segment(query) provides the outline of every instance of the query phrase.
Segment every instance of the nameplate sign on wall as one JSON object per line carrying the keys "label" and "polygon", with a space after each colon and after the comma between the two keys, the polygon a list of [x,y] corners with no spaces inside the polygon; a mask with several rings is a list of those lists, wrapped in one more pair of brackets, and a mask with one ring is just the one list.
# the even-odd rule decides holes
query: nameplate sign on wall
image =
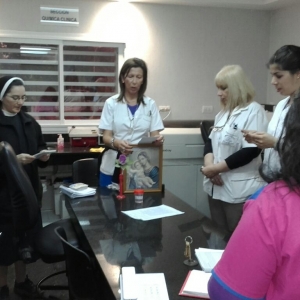
{"label": "nameplate sign on wall", "polygon": [[79,25],[79,9],[77,8],[60,8],[44,7],[40,7],[40,14],[41,20],[40,18],[41,23],[59,24],[72,25]]}

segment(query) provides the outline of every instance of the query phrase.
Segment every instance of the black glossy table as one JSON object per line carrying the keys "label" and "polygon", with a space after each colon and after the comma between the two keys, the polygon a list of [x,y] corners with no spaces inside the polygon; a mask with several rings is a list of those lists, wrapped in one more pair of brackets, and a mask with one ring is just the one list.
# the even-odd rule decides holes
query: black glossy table
{"label": "black glossy table", "polygon": [[[83,248],[93,259],[103,299],[120,299],[119,288],[119,274],[122,266],[135,266],[136,273],[164,273],[170,300],[183,299],[190,299],[177,295],[190,269],[200,269],[200,266],[190,267],[184,264],[185,237],[190,236],[194,239],[191,245],[192,256],[195,260],[194,249],[200,247],[209,247],[209,240],[212,236],[213,225],[209,219],[166,190],[164,195],[157,193],[145,193],[143,205],[134,203],[134,198],[132,194],[126,195],[126,199],[122,201],[116,200],[116,193],[106,189],[99,189],[95,196],[77,199],[71,199],[66,196],[66,206]],[[167,205],[184,212],[184,214],[150,221],[141,221],[132,219],[123,214],[120,210],[129,210],[141,207],[157,206],[162,204]]]}

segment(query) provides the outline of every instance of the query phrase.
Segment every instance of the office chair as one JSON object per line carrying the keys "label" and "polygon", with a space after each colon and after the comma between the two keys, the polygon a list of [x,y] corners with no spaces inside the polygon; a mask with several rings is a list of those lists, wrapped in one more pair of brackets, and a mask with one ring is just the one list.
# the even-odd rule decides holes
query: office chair
{"label": "office chair", "polygon": [[[0,142],[0,159],[5,168],[5,175],[6,175],[10,192],[10,196],[12,200],[13,224],[13,228],[18,235],[18,237],[22,237],[21,234],[34,226],[39,219],[40,212],[35,193],[29,180],[21,165],[20,165],[12,148],[7,142]],[[65,257],[64,250],[60,240],[55,233],[54,229],[59,226],[63,227],[67,233],[68,238],[70,243],[77,247],[79,243],[74,230],[70,219],[65,219],[51,223],[40,230],[36,235],[34,249],[45,263],[54,263],[64,261]],[[40,286],[44,281],[56,275],[63,273],[65,271],[60,271],[43,278],[37,285],[40,290],[68,290],[68,286]]]}
{"label": "office chair", "polygon": [[212,128],[214,124],[214,120],[202,120],[204,121],[200,122],[201,135],[204,142],[205,143],[207,142]]}
{"label": "office chair", "polygon": [[[69,242],[75,247],[79,247],[79,242],[77,236],[75,232],[70,218],[62,219],[49,224],[41,229],[38,233],[35,240],[35,250],[38,252],[39,256],[43,262],[49,264],[62,262],[66,259],[64,250],[60,240],[57,236],[55,232],[55,228],[59,227],[63,227],[68,237]],[[68,286],[62,285],[53,285],[45,284],[49,279],[61,274],[66,273],[66,269],[62,271],[58,271],[48,275],[43,278],[38,282],[37,287],[40,290],[69,290]]]}
{"label": "office chair", "polygon": [[36,196],[27,175],[19,163],[13,150],[9,143],[5,142],[0,142],[0,158],[5,170],[5,174],[7,178],[7,182],[9,189],[10,195],[12,202],[12,206],[13,226],[15,231],[20,233],[32,228],[35,224],[37,220],[39,212],[39,208]]}
{"label": "office chair", "polygon": [[72,300],[74,299],[79,300],[96,300],[101,299],[100,294],[97,288],[97,284],[95,277],[94,268],[91,260],[89,256],[83,251],[73,246],[68,242],[65,230],[61,227],[57,227],[55,230],[56,235],[60,240],[62,244],[65,254],[66,258],[66,272],[68,280],[69,292],[69,299]]}
{"label": "office chair", "polygon": [[11,232],[18,241],[20,254],[24,262],[31,262],[32,249],[26,241],[26,231],[33,228],[38,222],[41,222],[38,203],[35,193],[25,171],[20,165],[12,148],[7,142],[0,142],[0,160],[4,169],[11,201],[12,215],[12,224],[7,224],[0,226],[0,232]]}
{"label": "office chair", "polygon": [[90,186],[97,187],[99,183],[98,182],[99,165],[98,160],[97,158],[89,158],[85,159],[81,159],[74,162],[72,166],[72,170],[73,182],[76,183],[81,182],[89,185]]}
{"label": "office chair", "polygon": [[[55,232],[55,228],[59,226],[63,227],[67,234],[69,240],[71,244],[75,247],[79,247],[79,242],[70,219],[63,219],[54,222],[42,228],[38,233],[35,240],[35,249],[38,253],[42,261],[49,264],[61,262],[65,261],[66,259],[65,253],[62,245],[60,240],[57,236]],[[40,290],[68,290],[68,286],[62,285],[52,285],[42,284],[46,281],[51,278],[61,274],[66,273],[66,270],[54,272],[43,278],[38,282],[37,287]]]}

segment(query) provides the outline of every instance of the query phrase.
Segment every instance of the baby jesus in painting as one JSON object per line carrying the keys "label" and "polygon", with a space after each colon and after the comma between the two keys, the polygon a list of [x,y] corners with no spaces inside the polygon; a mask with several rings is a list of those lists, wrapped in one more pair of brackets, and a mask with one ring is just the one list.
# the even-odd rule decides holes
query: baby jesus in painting
{"label": "baby jesus in painting", "polygon": [[136,187],[145,188],[150,188],[155,182],[149,177],[144,175],[144,170],[141,164],[138,160],[136,160],[128,171],[130,177],[133,177],[134,181],[135,181]]}

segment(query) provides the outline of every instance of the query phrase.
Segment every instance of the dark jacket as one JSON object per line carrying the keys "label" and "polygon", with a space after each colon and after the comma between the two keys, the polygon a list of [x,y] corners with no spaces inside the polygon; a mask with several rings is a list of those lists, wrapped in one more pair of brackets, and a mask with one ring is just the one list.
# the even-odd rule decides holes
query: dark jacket
{"label": "dark jacket", "polygon": [[[1,109],[0,111],[0,141],[6,141],[11,145],[17,155],[21,153],[34,154],[46,148],[46,143],[44,142],[40,125],[36,122],[34,118],[21,110],[15,117],[5,117]],[[11,204],[4,170],[0,160],[0,224],[2,224],[11,221]],[[43,162],[39,160],[35,160],[30,164],[23,166],[30,180],[39,201],[42,199],[42,187],[38,172],[38,167],[42,168],[47,166],[47,162]],[[21,132],[18,132],[18,126],[15,118],[20,118],[22,126]]]}

